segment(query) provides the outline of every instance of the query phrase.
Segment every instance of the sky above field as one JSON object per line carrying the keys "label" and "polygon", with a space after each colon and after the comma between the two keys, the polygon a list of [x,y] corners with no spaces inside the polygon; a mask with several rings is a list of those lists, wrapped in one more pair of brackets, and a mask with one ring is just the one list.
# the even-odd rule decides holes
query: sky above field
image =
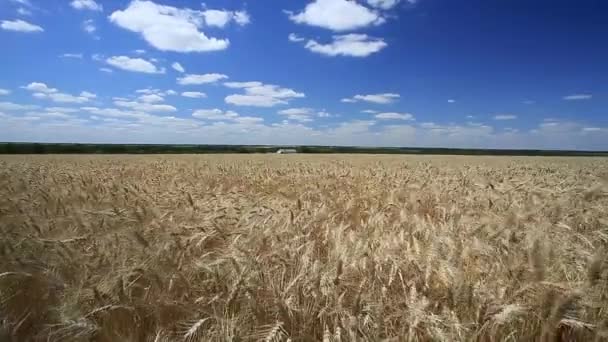
{"label": "sky above field", "polygon": [[506,0],[398,0],[216,1],[156,0],[152,1],[48,0],[0,0],[0,141],[131,143],[283,144],[505,148],[593,149],[608,150],[608,2],[603,0]]}

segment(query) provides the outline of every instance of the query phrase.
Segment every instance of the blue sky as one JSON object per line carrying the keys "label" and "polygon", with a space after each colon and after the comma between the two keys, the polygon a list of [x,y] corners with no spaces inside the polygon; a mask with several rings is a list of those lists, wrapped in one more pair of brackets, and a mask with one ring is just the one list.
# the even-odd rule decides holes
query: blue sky
{"label": "blue sky", "polygon": [[288,144],[510,148],[608,149],[608,3],[600,0],[563,1],[523,0],[357,0],[256,1],[110,0],[0,0],[0,41],[4,49],[0,56],[0,141],[241,144]]}

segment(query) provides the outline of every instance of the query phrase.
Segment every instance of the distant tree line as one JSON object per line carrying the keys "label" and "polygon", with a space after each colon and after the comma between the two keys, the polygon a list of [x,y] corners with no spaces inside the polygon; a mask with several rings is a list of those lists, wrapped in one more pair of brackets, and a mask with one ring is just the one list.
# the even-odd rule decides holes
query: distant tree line
{"label": "distant tree line", "polygon": [[295,148],[298,153],[350,153],[373,154],[421,154],[444,155],[493,155],[516,156],[608,156],[608,151],[583,151],[561,150],[527,150],[505,149],[467,149],[445,148],[369,147],[325,146],[263,146],[241,145],[186,145],[152,144],[82,144],[60,143],[0,143],[0,154],[199,154],[222,153],[273,153],[282,148]]}

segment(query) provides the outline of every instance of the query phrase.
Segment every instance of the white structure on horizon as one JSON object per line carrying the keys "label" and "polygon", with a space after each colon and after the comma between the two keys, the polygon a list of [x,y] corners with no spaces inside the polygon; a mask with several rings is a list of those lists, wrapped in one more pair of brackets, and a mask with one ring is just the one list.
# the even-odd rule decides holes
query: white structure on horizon
{"label": "white structure on horizon", "polygon": [[297,153],[297,150],[295,149],[280,149],[275,152],[278,154],[290,154]]}

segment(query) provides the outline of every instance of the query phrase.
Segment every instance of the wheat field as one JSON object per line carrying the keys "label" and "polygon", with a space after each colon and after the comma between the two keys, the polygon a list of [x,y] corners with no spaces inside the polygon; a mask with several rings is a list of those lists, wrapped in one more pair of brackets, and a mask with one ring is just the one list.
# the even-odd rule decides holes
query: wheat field
{"label": "wheat field", "polygon": [[0,341],[462,341],[608,341],[608,160],[588,158],[544,158],[314,155],[255,155],[99,156],[2,156],[0,160]]}

